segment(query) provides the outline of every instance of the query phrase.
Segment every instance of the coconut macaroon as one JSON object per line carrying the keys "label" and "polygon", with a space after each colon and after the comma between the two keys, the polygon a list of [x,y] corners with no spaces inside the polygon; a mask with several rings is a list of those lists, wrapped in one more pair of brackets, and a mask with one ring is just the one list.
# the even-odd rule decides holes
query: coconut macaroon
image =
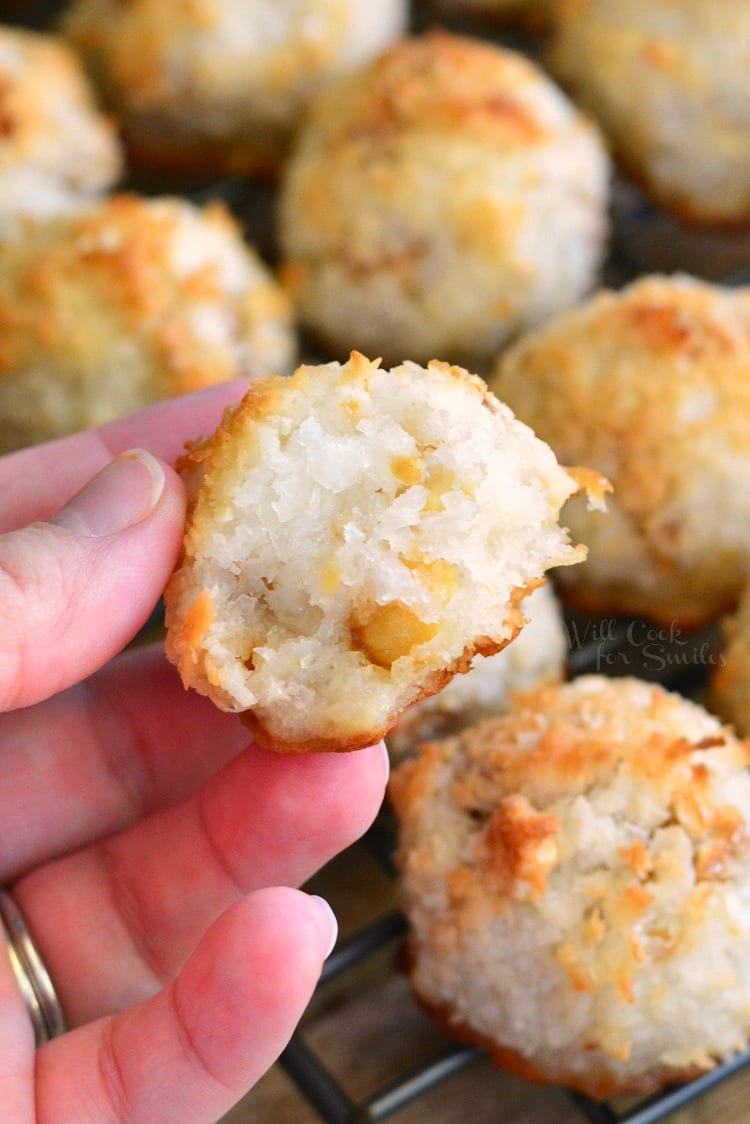
{"label": "coconut macaroon", "polygon": [[370,57],[403,32],[406,22],[407,0],[380,0],[376,3],[362,3],[358,0],[294,0],[280,5],[276,0],[206,0],[189,4],[179,0],[75,0],[64,22],[64,29],[84,55],[107,100],[120,117],[127,142],[136,159],[147,164],[192,172],[273,172],[283,156],[300,111],[311,91],[328,79]]}
{"label": "coconut macaroon", "polygon": [[750,108],[747,95],[747,75],[750,64],[750,8],[744,0],[724,0],[720,3],[689,0],[560,0],[551,59],[552,66],[581,102],[598,118],[622,164],[657,200],[688,220],[725,223],[750,220]]}
{"label": "coconut macaroon", "polygon": [[439,693],[409,708],[401,717],[388,736],[387,744],[392,761],[399,761],[414,751],[420,742],[446,737],[491,716],[504,713],[510,708],[510,694],[564,678],[568,648],[566,634],[557,600],[549,585],[545,584],[534,591],[523,603],[522,610],[526,623],[516,638],[503,650],[492,656],[475,655],[468,673],[456,676]]}
{"label": "coconut macaroon", "polygon": [[432,354],[481,367],[511,335],[574,302],[594,282],[605,239],[608,162],[597,133],[535,65],[517,53],[442,33],[401,41],[365,68],[321,92],[314,101],[285,174],[280,208],[282,245],[301,320],[329,349],[340,352],[352,345],[395,361],[404,354],[425,362]]}
{"label": "coconut macaroon", "polygon": [[458,1035],[488,1047],[499,1063],[537,1081],[567,1084],[596,1097],[692,1078],[746,1045],[750,1034],[750,843],[750,746],[695,704],[642,681],[590,676],[562,686],[542,688],[520,699],[509,715],[467,730],[458,738],[429,745],[395,772],[391,790],[400,820],[401,895],[411,928],[412,982],[417,996]]}
{"label": "coconut macaroon", "polygon": [[615,490],[606,519],[593,518],[575,502],[565,512],[573,533],[589,545],[589,558],[579,575],[560,574],[560,587],[577,606],[596,612],[636,614],[689,627],[711,622],[738,600],[750,562],[750,289],[728,289],[679,276],[645,278],[619,292],[604,292],[518,343],[499,362],[491,387],[567,463],[587,462],[608,476]]}
{"label": "coconut macaroon", "polygon": [[556,519],[562,505],[581,483],[601,487],[598,476],[559,467],[549,449],[487,392],[484,382],[462,370],[433,361],[426,370],[409,362],[390,371],[354,352],[347,363],[300,367],[292,379],[258,381],[212,437],[195,445],[181,466],[190,501],[183,555],[166,591],[167,651],[186,684],[211,697],[220,708],[239,713],[264,745],[278,751],[349,750],[378,741],[408,705],[437,691],[478,654],[490,655],[509,643],[524,621],[519,605],[549,567],[579,562],[586,550],[572,547]]}
{"label": "coconut macaroon", "polygon": [[716,712],[733,725],[742,736],[750,738],[750,586],[746,586],[737,613],[725,621],[723,627],[726,641],[726,645],[718,661],[710,686],[710,705]]}
{"label": "coconut macaroon", "polygon": [[47,35],[0,26],[0,223],[4,225],[9,217],[27,214],[43,214],[65,210],[110,188],[121,174],[121,153],[112,123],[98,110],[78,59],[63,40]]}
{"label": "coconut macaroon", "polygon": [[287,298],[252,250],[243,244],[239,229],[223,207],[215,203],[202,210],[182,200],[116,196],[76,213],[27,225],[24,238],[0,244],[0,452],[107,421],[166,397],[199,389],[243,374],[292,371],[295,342]]}

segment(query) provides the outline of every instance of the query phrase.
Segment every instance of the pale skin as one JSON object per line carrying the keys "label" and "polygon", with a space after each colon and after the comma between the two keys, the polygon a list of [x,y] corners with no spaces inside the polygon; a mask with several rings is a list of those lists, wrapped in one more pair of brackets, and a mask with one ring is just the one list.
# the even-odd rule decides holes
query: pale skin
{"label": "pale skin", "polygon": [[[296,887],[367,828],[381,802],[387,770],[382,746],[350,754],[285,758],[251,745],[242,724],[182,687],[157,644],[116,656],[149,614],[175,562],[182,534],[185,492],[169,465],[187,439],[213,430],[225,405],[239,396],[243,387],[229,384],[55,443],[0,459],[0,737],[0,884],[11,888],[54,981],[71,1030],[35,1052],[33,1031],[0,938],[0,1101],[4,1118],[17,1124],[89,1124],[93,1122],[212,1124],[252,1086],[284,1048],[312,992],[336,931],[327,910]],[[145,448],[158,459],[130,460],[80,492],[117,455],[130,448]]]}

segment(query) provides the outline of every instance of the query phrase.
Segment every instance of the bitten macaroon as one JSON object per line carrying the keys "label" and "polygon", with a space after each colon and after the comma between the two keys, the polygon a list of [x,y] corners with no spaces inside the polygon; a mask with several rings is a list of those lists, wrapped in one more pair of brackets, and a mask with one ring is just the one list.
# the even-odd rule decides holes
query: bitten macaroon
{"label": "bitten macaroon", "polygon": [[562,504],[583,483],[598,497],[606,484],[597,474],[560,468],[550,451],[469,373],[434,361],[425,369],[409,361],[390,371],[354,352],[347,363],[300,367],[292,379],[260,380],[225,418],[215,435],[195,445],[180,465],[190,500],[183,555],[166,591],[167,651],[186,684],[210,696],[221,709],[238,712],[263,744],[278,751],[349,750],[378,741],[409,705],[436,692],[480,654],[491,655],[509,642],[523,624],[521,603],[549,567],[579,562],[586,551],[571,546],[557,519]]}

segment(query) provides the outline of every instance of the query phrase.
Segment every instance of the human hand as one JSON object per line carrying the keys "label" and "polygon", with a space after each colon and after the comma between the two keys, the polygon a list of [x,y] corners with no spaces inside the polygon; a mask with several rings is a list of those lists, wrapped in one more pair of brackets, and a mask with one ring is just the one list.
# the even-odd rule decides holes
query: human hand
{"label": "human hand", "polygon": [[238,387],[230,386],[163,404],[102,429],[0,458],[0,711],[0,873],[26,921],[57,990],[71,1030],[35,1051],[32,1026],[0,941],[0,1116],[13,1124],[216,1122],[278,1056],[305,1007],[336,933],[328,907],[293,888],[367,829],[382,799],[386,770],[382,747],[342,755],[276,756],[250,744],[240,723],[182,687],[158,648],[138,648],[107,664],[145,621],[173,566],[183,533],[184,495],[178,476],[152,457],[110,459],[135,445],[171,461],[187,438],[212,429]]}

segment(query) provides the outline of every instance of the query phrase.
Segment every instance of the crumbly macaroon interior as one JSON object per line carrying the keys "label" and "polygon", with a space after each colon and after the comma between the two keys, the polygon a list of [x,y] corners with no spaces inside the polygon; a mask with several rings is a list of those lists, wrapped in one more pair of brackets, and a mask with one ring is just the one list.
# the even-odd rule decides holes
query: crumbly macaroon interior
{"label": "crumbly macaroon interior", "polygon": [[292,741],[309,736],[308,715],[313,709],[324,725],[344,734],[385,729],[400,710],[422,694],[430,676],[468,660],[477,648],[495,651],[513,636],[520,622],[512,603],[551,566],[580,560],[557,521],[560,507],[577,486],[548,449],[473,377],[435,362],[426,370],[409,362],[389,372],[355,354],[343,369],[339,364],[301,369],[292,381],[267,383],[259,409],[239,409],[229,424],[229,437],[207,461],[186,547],[190,599],[198,588],[212,605],[211,622],[201,641],[207,683],[221,688],[220,704],[231,710],[255,709],[260,719],[278,707],[281,737]]}

